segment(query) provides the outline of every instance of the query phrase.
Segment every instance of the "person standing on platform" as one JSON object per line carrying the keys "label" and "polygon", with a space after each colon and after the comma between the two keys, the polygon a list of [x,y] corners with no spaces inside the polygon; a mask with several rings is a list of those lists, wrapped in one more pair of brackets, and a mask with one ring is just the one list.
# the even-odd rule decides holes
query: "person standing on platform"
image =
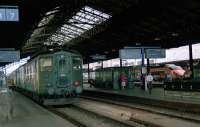
{"label": "person standing on platform", "polygon": [[147,85],[148,90],[149,94],[151,94],[152,86],[153,77],[150,72],[146,77]]}
{"label": "person standing on platform", "polygon": [[171,82],[172,80],[172,75],[169,73],[167,73],[166,76],[166,81]]}
{"label": "person standing on platform", "polygon": [[125,89],[126,83],[126,77],[124,73],[122,72],[120,76],[121,86],[122,89]]}

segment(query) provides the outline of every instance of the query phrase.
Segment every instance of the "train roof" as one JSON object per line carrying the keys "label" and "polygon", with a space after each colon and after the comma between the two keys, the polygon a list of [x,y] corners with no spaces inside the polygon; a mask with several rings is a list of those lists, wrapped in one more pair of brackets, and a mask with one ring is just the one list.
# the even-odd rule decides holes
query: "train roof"
{"label": "train roof", "polygon": [[72,50],[63,49],[59,48],[55,48],[57,49],[44,49],[39,52],[38,52],[33,55],[32,56],[28,61],[28,62],[40,55],[49,54],[53,54],[57,52],[64,51],[76,54],[81,56],[81,55],[78,51]]}

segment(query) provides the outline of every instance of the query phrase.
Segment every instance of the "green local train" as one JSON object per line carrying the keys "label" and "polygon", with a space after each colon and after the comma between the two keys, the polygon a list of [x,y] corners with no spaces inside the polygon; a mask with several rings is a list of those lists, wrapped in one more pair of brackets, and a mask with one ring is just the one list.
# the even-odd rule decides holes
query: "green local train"
{"label": "green local train", "polygon": [[29,62],[22,66],[12,73],[8,79],[12,79],[16,90],[17,90],[24,93],[29,96],[33,99],[45,105],[57,105],[70,104],[77,100],[76,96],[82,92],[82,83],[83,85],[82,76],[82,58],[80,54],[64,51],[59,51],[55,52],[50,52],[41,54],[36,56],[30,60],[29,61]]}
{"label": "green local train", "polygon": [[[132,88],[136,85],[141,85],[141,66],[130,66],[128,67],[117,67],[101,68],[94,71],[96,72],[90,73],[94,75],[95,76],[91,76],[90,74],[90,78],[93,77],[93,79],[90,79],[89,82],[91,84],[95,87],[99,88],[110,89],[116,89],[116,90],[120,89],[121,85],[120,84],[120,74],[123,72],[125,74],[126,80],[126,88]],[[173,64],[169,64],[167,65],[151,66],[150,69],[150,71],[154,79],[153,85],[157,87],[163,87],[163,84],[166,79],[166,75],[171,75],[173,81],[181,78],[184,75],[185,71],[185,70],[180,67]]]}

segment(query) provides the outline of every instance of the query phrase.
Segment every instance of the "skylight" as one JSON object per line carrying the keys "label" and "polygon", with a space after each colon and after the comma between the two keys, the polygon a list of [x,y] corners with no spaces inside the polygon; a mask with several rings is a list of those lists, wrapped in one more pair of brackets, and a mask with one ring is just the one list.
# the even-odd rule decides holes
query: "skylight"
{"label": "skylight", "polygon": [[62,45],[70,41],[75,38],[80,36],[87,31],[104,22],[111,17],[111,16],[107,14],[100,11],[94,9],[88,6],[85,6],[70,19],[67,22],[66,20],[66,24],[62,25],[62,27],[57,30],[56,33],[55,33],[47,40],[50,44],[57,43],[61,45]]}
{"label": "skylight", "polygon": [[59,11],[59,7],[56,7],[55,9],[46,13],[45,14],[45,15],[42,20],[38,23],[38,27],[40,27],[49,23],[51,19],[54,19],[52,18],[56,15],[54,14]]}

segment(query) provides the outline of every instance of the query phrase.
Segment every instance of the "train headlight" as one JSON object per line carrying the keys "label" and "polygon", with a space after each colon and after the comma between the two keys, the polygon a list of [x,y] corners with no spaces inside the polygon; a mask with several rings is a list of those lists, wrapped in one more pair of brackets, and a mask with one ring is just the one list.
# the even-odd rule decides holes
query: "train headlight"
{"label": "train headlight", "polygon": [[76,93],[78,94],[82,93],[82,89],[81,85],[79,81],[75,81],[74,84]]}
{"label": "train headlight", "polygon": [[46,85],[49,87],[53,86],[49,83]]}
{"label": "train headlight", "polygon": [[55,91],[54,92],[54,88],[48,88],[48,93],[49,95],[53,95]]}
{"label": "train headlight", "polygon": [[76,87],[80,86],[80,82],[79,81],[75,81],[74,84],[75,88]]}

